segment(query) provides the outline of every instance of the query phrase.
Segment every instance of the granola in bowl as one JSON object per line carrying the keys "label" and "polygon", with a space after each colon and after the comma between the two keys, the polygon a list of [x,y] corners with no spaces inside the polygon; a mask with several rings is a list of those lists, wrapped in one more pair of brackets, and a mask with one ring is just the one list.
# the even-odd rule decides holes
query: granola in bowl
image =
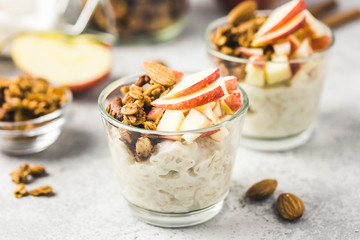
{"label": "granola in bowl", "polygon": [[[217,68],[186,76],[179,72],[171,70],[160,64],[144,63],[146,74],[139,77],[133,76],[119,80],[106,88],[99,97],[99,105],[109,145],[120,181],[123,196],[129,203],[134,213],[142,220],[156,225],[177,227],[193,225],[208,220],[219,212],[224,199],[228,193],[233,166],[241,134],[242,121],[247,107],[247,98],[243,90],[238,88],[236,78],[232,77],[222,78]],[[171,221],[167,221],[165,216],[174,217]],[[198,217],[189,217],[193,215]]]}

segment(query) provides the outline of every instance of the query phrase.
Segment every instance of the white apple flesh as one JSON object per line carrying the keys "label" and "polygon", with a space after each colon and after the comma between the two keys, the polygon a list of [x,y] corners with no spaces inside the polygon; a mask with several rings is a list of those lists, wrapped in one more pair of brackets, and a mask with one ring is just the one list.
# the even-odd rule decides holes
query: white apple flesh
{"label": "white apple flesh", "polygon": [[250,57],[254,55],[264,56],[263,55],[263,49],[261,48],[249,48],[243,47],[239,47],[234,51],[236,51],[246,56],[246,57]]}
{"label": "white apple flesh", "polygon": [[[263,64],[253,63],[248,63],[245,68],[246,73],[245,82],[252,85],[256,86],[261,87],[265,85],[265,77],[264,66]],[[254,56],[250,58],[250,60],[255,61],[263,61],[265,60],[261,57]]]}
{"label": "white apple flesh", "polygon": [[157,130],[160,131],[179,131],[180,127],[182,124],[185,118],[184,113],[181,111],[166,110],[161,119],[157,127]]}
{"label": "white apple flesh", "polygon": [[277,56],[290,56],[291,52],[291,44],[289,40],[286,40],[286,41],[279,43],[273,45],[274,51]]}
{"label": "white apple flesh", "polygon": [[313,54],[313,50],[310,43],[310,39],[309,38],[305,38],[303,41],[294,53],[293,52],[292,58],[297,59],[305,58],[311,56]]}
{"label": "white apple flesh", "polygon": [[271,85],[283,82],[291,79],[292,73],[290,65],[288,59],[288,57],[284,56],[273,56],[272,61],[273,62],[267,62],[265,67],[266,71],[266,80],[269,85]]}
{"label": "white apple flesh", "polygon": [[147,119],[155,121],[158,117],[161,117],[165,110],[166,109],[157,108],[152,109],[149,113],[148,112]]}

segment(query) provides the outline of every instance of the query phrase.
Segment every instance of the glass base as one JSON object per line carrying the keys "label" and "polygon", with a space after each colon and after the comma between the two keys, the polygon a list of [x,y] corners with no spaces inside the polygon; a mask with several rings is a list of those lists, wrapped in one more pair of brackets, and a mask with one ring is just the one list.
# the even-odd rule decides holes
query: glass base
{"label": "glass base", "polygon": [[147,210],[137,206],[130,203],[129,204],[132,211],[135,216],[142,221],[149,224],[162,227],[176,228],[181,227],[186,227],[196,225],[205,222],[209,220],[215,216],[221,211],[224,201],[223,199],[222,201],[218,203],[203,209],[185,213],[163,213]]}
{"label": "glass base", "polygon": [[266,151],[283,151],[292,149],[300,146],[306,143],[310,138],[314,128],[314,126],[312,126],[307,129],[299,134],[288,137],[275,139],[266,139],[246,137],[244,134],[241,142],[241,146],[251,149],[255,150]]}

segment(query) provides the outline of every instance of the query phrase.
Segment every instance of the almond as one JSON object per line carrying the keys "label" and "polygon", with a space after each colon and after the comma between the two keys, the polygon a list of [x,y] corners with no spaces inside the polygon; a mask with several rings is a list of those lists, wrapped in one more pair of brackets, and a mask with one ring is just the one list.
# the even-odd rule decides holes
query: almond
{"label": "almond", "polygon": [[230,23],[236,26],[240,23],[248,20],[255,17],[255,12],[257,8],[257,4],[256,1],[254,1],[248,0],[250,1],[245,1],[239,4],[231,10],[227,16]]}
{"label": "almond", "polygon": [[281,216],[285,219],[290,220],[294,220],[301,217],[303,215],[304,211],[304,205],[301,199],[295,195],[290,193],[283,193],[278,197],[277,202],[277,208]]}
{"label": "almond", "polygon": [[165,66],[159,63],[155,62],[144,62],[143,66],[147,74],[150,78],[152,80],[157,83],[168,87],[174,85],[176,82],[176,78],[172,71],[170,70]]}
{"label": "almond", "polygon": [[261,181],[257,183],[256,183],[249,188],[246,193],[246,197],[247,197],[253,200],[261,200],[265,198],[271,196],[269,195],[273,194],[277,186],[277,181],[274,179],[265,179]]}

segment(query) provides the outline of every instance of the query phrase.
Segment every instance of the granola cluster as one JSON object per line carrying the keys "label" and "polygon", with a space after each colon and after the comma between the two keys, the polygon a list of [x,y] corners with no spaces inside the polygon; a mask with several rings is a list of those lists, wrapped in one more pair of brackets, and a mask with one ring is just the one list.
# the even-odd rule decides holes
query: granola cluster
{"label": "granola cluster", "polygon": [[67,102],[66,89],[61,87],[57,88],[50,85],[46,80],[39,78],[33,78],[29,76],[20,76],[13,80],[11,80],[4,78],[0,78],[0,121],[15,122],[23,121],[33,119],[50,113],[62,107]]}
{"label": "granola cluster", "polygon": [[186,13],[187,7],[187,0],[111,0],[106,2],[106,4],[100,4],[97,6],[91,19],[91,24],[98,29],[112,33],[117,35],[124,39],[134,37],[141,35],[150,35],[168,27],[181,18]]}
{"label": "granola cluster", "polygon": [[29,194],[29,195],[34,196],[40,196],[44,195],[44,196],[52,194],[53,190],[50,186],[42,186],[32,190],[28,192],[24,184],[29,183],[28,177],[29,179],[30,175],[33,178],[40,177],[46,174],[46,169],[41,165],[30,165],[26,163],[22,165],[18,168],[14,169],[10,174],[12,181],[17,184],[16,188],[14,190],[14,196],[17,198],[21,198]]}

